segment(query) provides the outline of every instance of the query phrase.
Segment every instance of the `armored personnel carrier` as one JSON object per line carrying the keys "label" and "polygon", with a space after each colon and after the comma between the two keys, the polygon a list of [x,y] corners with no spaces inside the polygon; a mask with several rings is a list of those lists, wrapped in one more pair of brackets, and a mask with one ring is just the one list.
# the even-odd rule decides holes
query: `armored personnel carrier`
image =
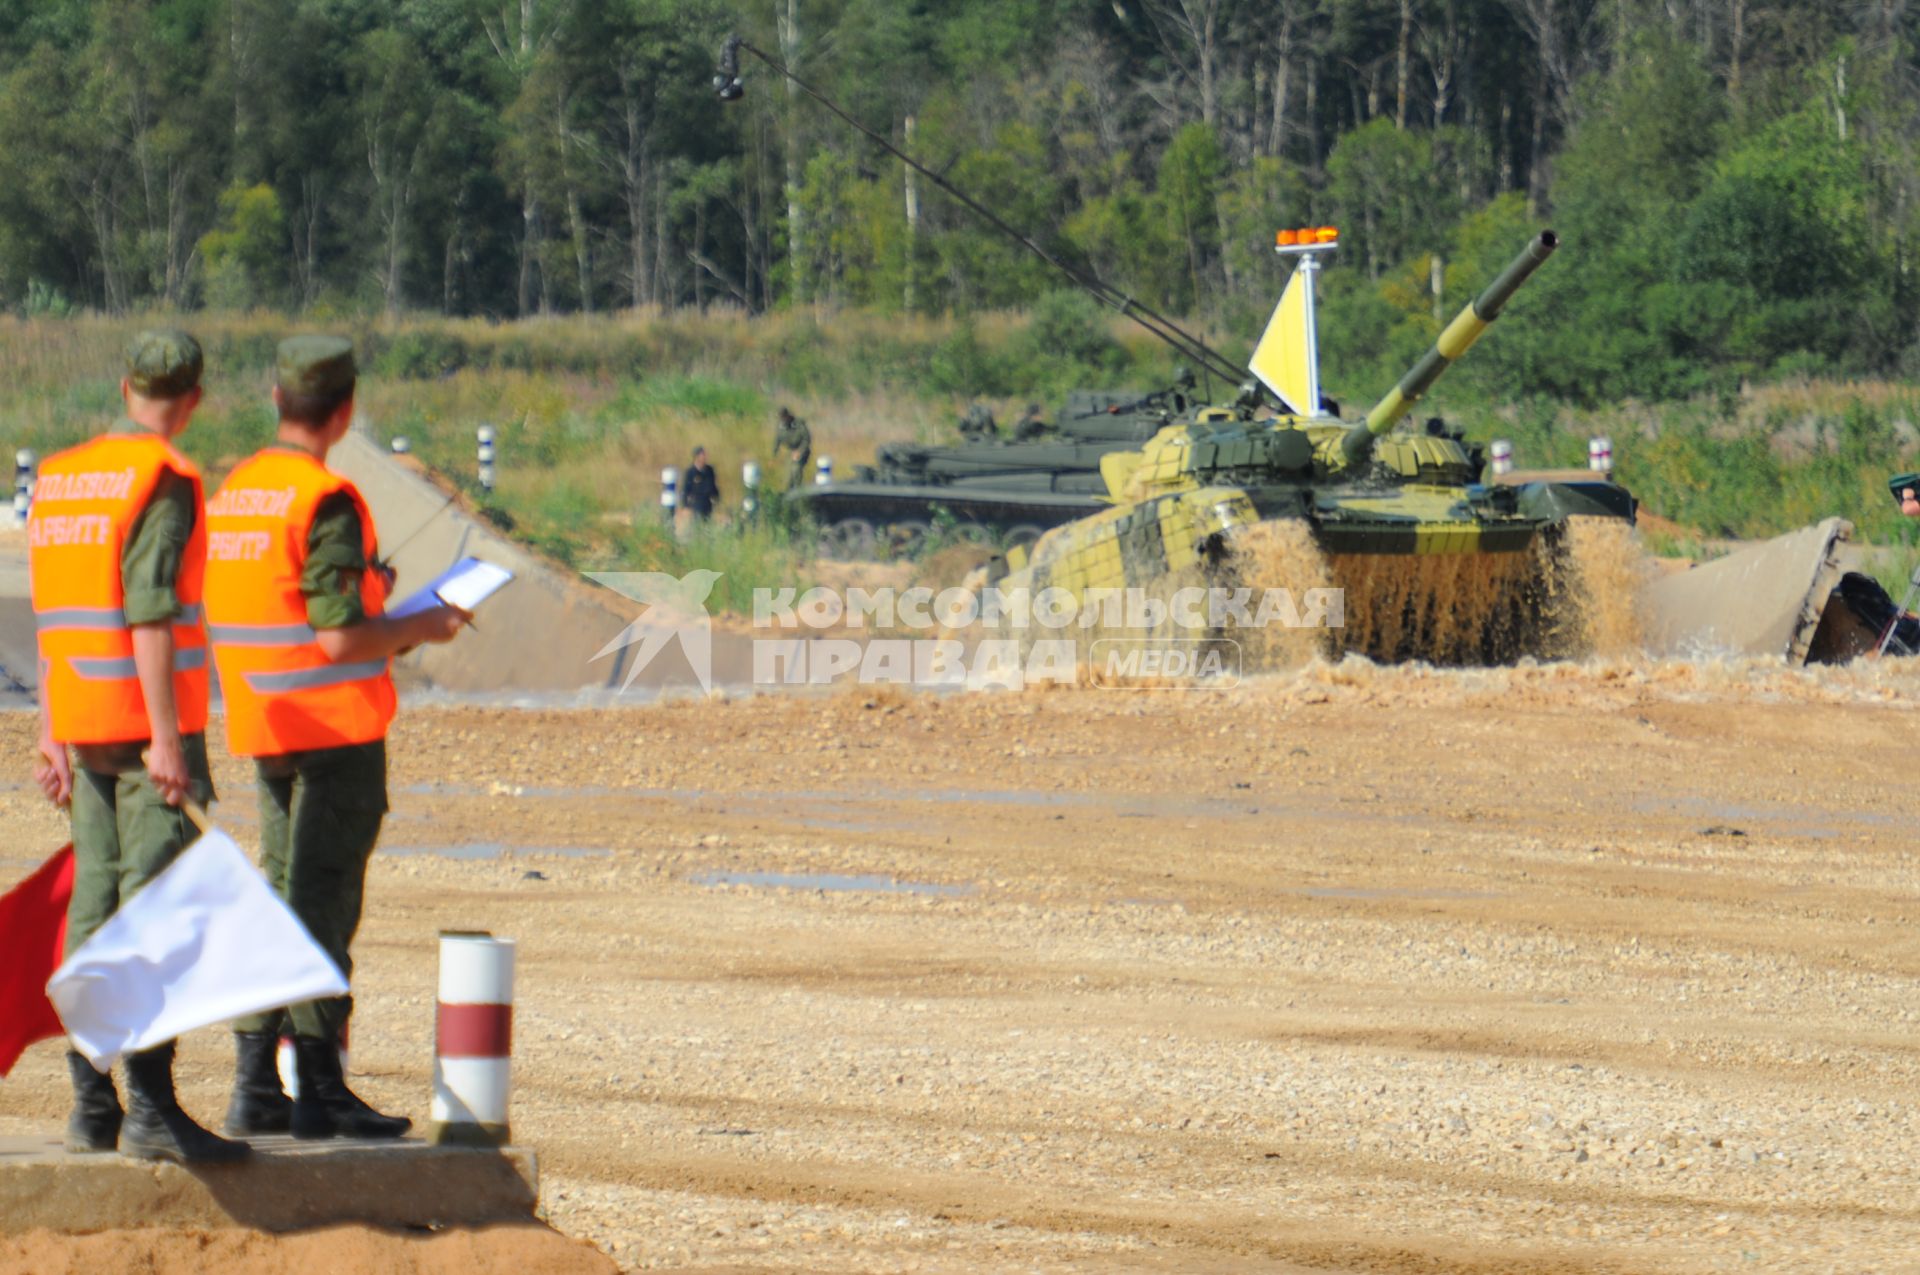
{"label": "armored personnel carrier", "polygon": [[1053,423],[1043,429],[1025,428],[1026,439],[1007,439],[992,431],[991,418],[967,440],[955,445],[891,444],[882,447],[873,466],[856,466],[848,475],[791,492],[788,499],[807,512],[819,529],[820,552],[826,557],[853,560],[909,554],[921,546],[943,511],[960,537],[1002,549],[1030,545],[1046,530],[1104,507],[1106,487],[1098,468],[1104,456],[1141,445],[1196,404],[1191,374],[1164,389],[1143,395],[1136,392],[1080,391],[1072,393]]}

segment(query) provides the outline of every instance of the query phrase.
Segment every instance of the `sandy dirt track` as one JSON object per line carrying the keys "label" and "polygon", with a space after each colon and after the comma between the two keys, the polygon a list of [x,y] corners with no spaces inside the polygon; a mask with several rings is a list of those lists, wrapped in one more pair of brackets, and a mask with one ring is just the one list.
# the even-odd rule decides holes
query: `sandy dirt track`
{"label": "sandy dirt track", "polygon": [[[860,693],[571,713],[449,708],[406,712],[395,732],[394,811],[359,947],[356,1083],[376,1101],[425,1116],[437,928],[486,926],[521,942],[514,1129],[541,1153],[548,1217],[632,1269],[827,1271],[1852,1271],[1920,1269],[1918,894],[1911,776],[1920,753],[1920,667],[1796,674],[1755,666],[1621,665],[1450,673],[1324,666],[1224,693],[1060,692],[970,697]],[[37,1128],[66,1109],[58,1049],[46,1044],[0,1086],[0,1129]],[[0,795],[15,829],[0,866],[14,880],[65,833],[23,783]],[[209,1031],[186,1042],[188,1105],[210,1118],[225,1104],[228,1042]],[[247,772],[223,761],[224,814],[244,843],[253,827]],[[881,878],[805,889],[719,877],[750,873]],[[23,780],[32,721],[15,714],[0,729]]]}
{"label": "sandy dirt track", "polygon": [[254,1275],[545,1275],[607,1275],[608,1259],[581,1241],[568,1240],[539,1225],[513,1225],[421,1236],[388,1234],[355,1227],[334,1227],[288,1236],[275,1236],[247,1230],[197,1231],[122,1230],[77,1237],[39,1231],[16,1237],[0,1237],[0,1275],[98,1275],[103,1272],[136,1272],[140,1275],[194,1275],[215,1271]]}

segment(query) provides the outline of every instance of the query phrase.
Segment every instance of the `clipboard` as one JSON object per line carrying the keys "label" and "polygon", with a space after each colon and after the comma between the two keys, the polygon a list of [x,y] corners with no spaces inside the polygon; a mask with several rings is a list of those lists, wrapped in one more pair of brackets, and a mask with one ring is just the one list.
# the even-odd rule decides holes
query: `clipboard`
{"label": "clipboard", "polygon": [[450,605],[471,615],[486,600],[514,579],[512,572],[496,564],[466,556],[445,572],[387,610],[388,617],[400,618],[419,613],[440,605]]}

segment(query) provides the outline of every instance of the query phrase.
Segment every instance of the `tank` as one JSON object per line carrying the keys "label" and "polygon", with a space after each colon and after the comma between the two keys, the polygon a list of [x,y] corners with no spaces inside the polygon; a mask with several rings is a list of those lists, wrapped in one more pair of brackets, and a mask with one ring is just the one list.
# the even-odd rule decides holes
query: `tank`
{"label": "tank", "polygon": [[[1482,450],[1437,418],[1415,431],[1396,430],[1449,365],[1475,343],[1559,241],[1545,230],[1443,329],[1432,348],[1361,419],[1345,419],[1320,392],[1314,280],[1321,261],[1339,247],[1337,229],[1324,226],[1279,231],[1275,249],[1297,263],[1232,403],[1140,414],[1152,437],[1099,454],[1100,489],[1053,457],[1031,468],[971,473],[956,452],[890,454],[860,489],[873,510],[894,495],[903,502],[882,515],[909,529],[942,506],[972,510],[981,535],[996,534],[1006,547],[984,566],[976,582],[1038,599],[1051,589],[1078,601],[1083,635],[1115,629],[1163,653],[1193,625],[1130,617],[1108,624],[1115,589],[1175,597],[1192,585],[1289,601],[1274,612],[1206,614],[1189,645],[1238,656],[1242,669],[1289,661],[1303,652],[1466,665],[1577,654],[1632,637],[1633,617],[1593,606],[1611,593],[1634,593],[1633,497],[1608,479],[1488,483]],[[725,40],[713,85],[725,101],[741,98],[740,54],[751,55],[999,232],[1227,386],[1242,378],[1241,365],[1121,287],[1066,261],[736,34]],[[1042,516],[1061,520],[1026,544]],[[1086,649],[1094,677],[1102,676],[1097,651]],[[818,507],[833,527],[831,492]]]}
{"label": "tank", "polygon": [[[1269,366],[1284,406],[1276,413],[1243,401],[1231,408],[1207,406],[1164,428],[1138,450],[1111,454],[1101,462],[1110,506],[1060,527],[989,566],[986,582],[1003,591],[1065,589],[1092,616],[1097,589],[1134,589],[1165,597],[1182,588],[1283,592],[1292,608],[1257,624],[1227,608],[1179,631],[1094,630],[1109,636],[1178,637],[1220,653],[1232,648],[1238,668],[1355,651],[1377,660],[1474,664],[1577,654],[1593,645],[1591,617],[1582,614],[1585,527],[1631,528],[1637,508],[1632,496],[1609,480],[1489,484],[1482,450],[1437,419],[1412,432],[1395,429],[1447,367],[1476,341],[1558,242],[1549,230],[1539,235],[1442,333],[1434,345],[1361,420],[1302,410],[1301,398],[1319,408],[1312,328],[1311,269],[1302,261],[1268,331],[1280,335],[1286,367]],[[1289,616],[1316,623],[1282,633]]]}
{"label": "tank", "polygon": [[821,555],[846,561],[915,553],[944,514],[961,538],[1004,550],[1034,543],[1044,531],[1104,507],[1108,492],[1099,467],[1106,455],[1142,445],[1173,420],[1183,418],[1196,403],[1192,373],[1183,373],[1171,386],[1142,395],[1137,391],[1075,391],[1043,428],[1024,420],[1013,438],[1003,437],[977,406],[962,423],[967,439],[955,445],[889,444],[882,447],[873,466],[855,466],[844,478],[805,487],[787,497],[818,526]]}

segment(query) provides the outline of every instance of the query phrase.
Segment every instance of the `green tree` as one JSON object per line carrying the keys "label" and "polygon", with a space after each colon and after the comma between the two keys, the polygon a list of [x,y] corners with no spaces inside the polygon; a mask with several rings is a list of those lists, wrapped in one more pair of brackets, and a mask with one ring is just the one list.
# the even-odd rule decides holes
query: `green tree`
{"label": "green tree", "polygon": [[1107,194],[1090,198],[1068,217],[1064,229],[1069,240],[1102,279],[1156,305],[1172,305],[1171,297],[1185,288],[1180,241],[1171,231],[1172,223],[1158,199],[1129,181]]}
{"label": "green tree", "polygon": [[1865,155],[1858,140],[1837,138],[1830,112],[1818,106],[1792,113],[1726,154],[1675,230],[1676,273],[1693,291],[1726,298],[1715,328],[1688,333],[1689,352],[1749,373],[1763,371],[1793,352],[1813,353],[1837,370],[1859,370],[1881,365],[1906,342],[1897,320],[1892,285],[1895,276],[1877,246],[1869,219],[1872,196]]}
{"label": "green tree", "polygon": [[241,310],[280,303],[285,294],[284,274],[287,257],[287,232],[285,218],[277,195],[271,186],[261,183],[248,187],[232,186],[219,196],[219,221],[200,239],[198,247],[205,272],[206,301],[216,308]]}
{"label": "green tree", "polygon": [[441,143],[446,122],[439,110],[438,92],[418,45],[404,32],[384,28],[367,33],[359,42],[350,63],[361,150],[371,186],[370,215],[376,249],[372,268],[383,308],[390,314],[399,312],[405,298],[405,278],[413,247],[415,208],[434,149]]}
{"label": "green tree", "polygon": [[1225,161],[1213,129],[1204,122],[1186,124],[1173,138],[1161,160],[1157,183],[1160,203],[1167,218],[1169,231],[1185,248],[1188,288],[1169,302],[1188,310],[1202,303],[1209,293],[1205,279],[1218,250],[1220,225],[1217,195]]}
{"label": "green tree", "polygon": [[1605,397],[1678,395],[1709,386],[1719,374],[1685,347],[1691,332],[1718,329],[1734,301],[1723,291],[1679,284],[1682,267],[1676,255],[1675,230],[1707,182],[1725,127],[1727,103],[1695,50],[1656,25],[1639,38],[1610,78],[1595,84],[1567,152],[1561,157],[1552,196],[1555,223],[1565,242],[1558,259],[1527,289],[1538,320],[1503,334],[1498,357],[1525,372],[1520,388],[1592,402]]}
{"label": "green tree", "polygon": [[[1010,226],[1042,242],[1056,243],[1063,192],[1055,177],[1044,137],[1030,123],[1010,122],[995,129],[989,146],[964,148],[948,172],[953,183],[996,212]],[[951,301],[964,306],[1002,308],[1027,304],[1037,293],[1058,281],[1059,276],[1027,251],[980,224],[971,213],[936,192],[929,194],[929,210],[941,213],[931,248]]]}
{"label": "green tree", "polygon": [[1231,169],[1222,182],[1218,197],[1223,264],[1237,294],[1264,320],[1265,313],[1277,299],[1287,273],[1285,260],[1274,251],[1277,230],[1317,222],[1313,214],[1313,193],[1305,175],[1294,165],[1276,156],[1255,157],[1243,168]]}
{"label": "green tree", "polygon": [[1436,252],[1462,209],[1452,164],[1436,159],[1437,141],[1443,138],[1452,145],[1465,144],[1455,130],[1446,129],[1437,134],[1395,128],[1392,121],[1381,117],[1341,137],[1327,160],[1327,203],[1347,242],[1343,251],[1351,251],[1363,262],[1370,278],[1378,279],[1383,271],[1404,262],[1417,253]]}
{"label": "green tree", "polygon": [[64,107],[70,96],[70,65],[53,46],[37,45],[0,80],[0,130],[10,141],[0,148],[0,287],[9,303],[23,299],[29,279],[41,279],[81,297],[91,293],[90,275],[74,268],[88,259],[83,202],[74,198],[74,158],[68,150],[71,121]]}
{"label": "green tree", "polygon": [[546,142],[547,120],[538,89],[530,93],[528,85],[560,30],[563,5],[571,12],[572,0],[473,0],[479,24],[495,60],[496,93],[501,104],[512,107],[499,160],[502,172],[518,196],[517,263],[514,309],[520,316],[532,312],[536,283],[540,290],[539,309],[551,309],[550,278],[540,265],[546,232],[543,206],[538,191]]}

